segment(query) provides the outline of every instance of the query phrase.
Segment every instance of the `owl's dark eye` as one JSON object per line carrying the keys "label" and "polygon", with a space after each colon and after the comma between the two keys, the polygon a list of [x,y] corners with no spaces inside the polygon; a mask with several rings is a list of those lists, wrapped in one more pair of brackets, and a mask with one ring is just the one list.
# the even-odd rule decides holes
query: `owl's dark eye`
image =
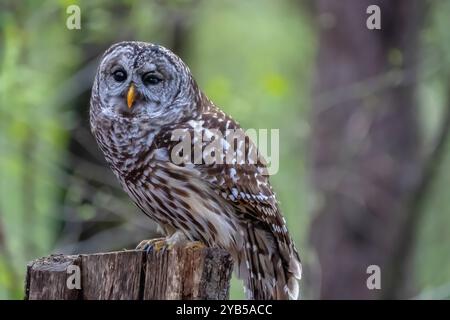
{"label": "owl's dark eye", "polygon": [[155,85],[161,82],[162,80],[162,79],[153,73],[148,73],[143,75],[142,80],[146,85]]}
{"label": "owl's dark eye", "polygon": [[124,70],[120,69],[115,71],[114,71],[112,75],[113,75],[114,80],[118,82],[122,82],[126,80],[127,76],[127,74]]}

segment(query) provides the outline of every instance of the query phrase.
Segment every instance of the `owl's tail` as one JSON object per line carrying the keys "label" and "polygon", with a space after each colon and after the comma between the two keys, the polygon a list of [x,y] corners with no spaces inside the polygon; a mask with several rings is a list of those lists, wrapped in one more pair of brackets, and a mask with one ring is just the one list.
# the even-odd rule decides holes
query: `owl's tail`
{"label": "owl's tail", "polygon": [[292,242],[288,243],[277,241],[272,233],[257,227],[249,223],[243,231],[245,245],[238,252],[235,266],[238,277],[244,280],[244,286],[246,295],[248,299],[257,300],[297,300],[299,295],[299,286],[298,282],[301,277],[301,263],[297,252]]}

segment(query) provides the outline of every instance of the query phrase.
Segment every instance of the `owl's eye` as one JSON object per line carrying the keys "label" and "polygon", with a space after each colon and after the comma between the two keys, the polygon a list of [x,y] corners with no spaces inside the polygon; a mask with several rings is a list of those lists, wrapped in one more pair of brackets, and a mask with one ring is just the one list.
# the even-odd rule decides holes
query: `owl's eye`
{"label": "owl's eye", "polygon": [[126,72],[124,70],[120,69],[115,71],[114,71],[112,75],[113,75],[114,80],[118,82],[122,82],[126,80],[127,76]]}
{"label": "owl's eye", "polygon": [[144,75],[143,74],[142,81],[147,85],[155,85],[161,82],[163,80],[153,73],[148,73]]}

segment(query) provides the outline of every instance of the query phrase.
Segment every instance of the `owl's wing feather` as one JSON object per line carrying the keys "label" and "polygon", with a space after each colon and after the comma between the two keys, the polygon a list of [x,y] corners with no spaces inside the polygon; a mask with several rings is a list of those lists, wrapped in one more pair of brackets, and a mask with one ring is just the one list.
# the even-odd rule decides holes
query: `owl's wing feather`
{"label": "owl's wing feather", "polygon": [[[221,164],[216,162],[209,164],[202,162],[194,165],[191,169],[197,171],[204,182],[208,182],[217,193],[236,208],[238,212],[245,215],[246,219],[252,219],[266,225],[270,228],[278,226],[272,230],[283,235],[287,234],[287,229],[283,227],[285,223],[280,211],[276,197],[270,184],[264,159],[259,154],[254,164],[237,164],[228,163],[223,151]],[[218,130],[225,139],[228,130],[241,130],[240,126],[231,118],[219,110],[212,112],[204,112],[199,120],[168,126],[153,140],[153,150],[159,150],[162,146],[167,149],[167,154],[171,155],[174,148],[180,141],[172,138],[175,130],[184,131],[192,140],[192,144],[197,131],[204,135],[205,130]],[[247,138],[245,148],[245,154],[249,153],[250,148],[256,148],[253,142]],[[210,143],[207,139],[202,142],[202,150]],[[190,163],[195,163],[194,154],[189,158]],[[220,145],[227,143],[220,141]],[[193,153],[194,146],[190,149]],[[179,165],[184,166],[185,162]]]}
{"label": "owl's wing feather", "polygon": [[[296,280],[301,278],[301,266],[299,256],[290,237],[275,194],[269,182],[265,162],[259,154],[254,163],[230,163],[223,152],[221,161],[217,161],[207,164],[203,162],[193,165],[190,169],[195,171],[203,183],[209,184],[211,189],[235,208],[234,212],[237,219],[241,221],[247,241],[243,257],[237,272],[245,279],[253,277],[258,280],[247,282],[247,288],[254,294],[253,298],[296,297],[298,293],[298,284]],[[201,114],[201,118],[196,120],[170,127],[155,142],[168,147],[168,155],[179,141],[172,141],[171,134],[175,129],[184,130],[192,137],[200,131],[202,136],[211,137],[211,130],[219,130],[223,140],[219,137],[218,145],[229,145],[225,138],[228,130],[242,130],[237,123],[218,109],[213,109]],[[257,148],[247,137],[244,150],[246,155]],[[262,285],[261,279],[275,279],[275,284],[271,283]],[[264,286],[272,286],[273,290],[272,296],[268,296]],[[201,144],[203,151],[211,141],[207,139]],[[190,160],[194,163],[194,154]],[[287,284],[280,287],[276,284]],[[244,269],[246,264],[248,270]]]}

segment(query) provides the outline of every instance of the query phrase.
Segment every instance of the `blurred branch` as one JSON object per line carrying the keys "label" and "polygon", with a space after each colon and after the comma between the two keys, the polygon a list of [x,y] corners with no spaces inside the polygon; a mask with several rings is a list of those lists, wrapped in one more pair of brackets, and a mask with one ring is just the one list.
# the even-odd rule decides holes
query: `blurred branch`
{"label": "blurred branch", "polygon": [[[325,112],[329,110],[340,103],[344,103],[354,99],[363,99],[373,95],[380,94],[385,90],[389,88],[402,86],[415,85],[435,75],[445,67],[442,56],[436,55],[435,57],[429,58],[427,65],[432,66],[423,71],[423,73],[418,77],[411,76],[414,72],[414,67],[402,69],[394,69],[372,77],[367,78],[363,80],[357,81],[348,85],[344,85],[332,90],[322,91],[316,95],[317,112]],[[426,64],[422,61],[420,62]]]}
{"label": "blurred branch", "polygon": [[77,238],[75,242],[67,244],[63,244],[54,250],[55,253],[89,253],[101,250],[122,249],[122,246],[133,245],[137,245],[142,239],[142,237],[151,237],[157,235],[156,228],[153,228],[152,232],[144,231],[140,233],[138,229],[132,228],[133,232],[126,232],[126,229],[131,226],[128,224],[123,224],[118,226],[102,231],[96,233],[88,239],[80,241]]}
{"label": "blurred branch", "polygon": [[72,75],[55,90],[58,94],[54,102],[57,105],[63,106],[67,104],[91,89],[93,81],[99,62],[100,62],[101,54],[100,54],[89,61],[78,71]]}
{"label": "blurred branch", "polygon": [[[423,208],[427,197],[441,165],[449,139],[450,127],[450,87],[447,93],[447,104],[441,125],[438,131],[433,148],[424,163],[422,171],[418,182],[417,187],[411,196],[407,210],[409,214],[403,226],[402,237],[395,248],[393,265],[391,270],[392,274],[392,278],[388,283],[389,287],[385,292],[385,298],[391,299],[396,297],[396,289],[403,280],[404,275],[401,271],[407,262],[408,255],[414,245],[420,220],[424,212]],[[446,81],[449,83],[450,79]]]}
{"label": "blurred branch", "polygon": [[86,151],[95,159],[99,162],[104,163],[105,161],[95,141],[93,136],[89,130],[86,128],[81,126],[72,132],[72,137],[75,142],[79,143],[82,148]]}
{"label": "blurred branch", "polygon": [[168,44],[171,50],[183,58],[186,57],[186,49],[189,42],[189,38],[191,33],[191,25],[193,21],[192,14],[198,6],[200,2],[199,0],[188,0],[185,4],[181,6],[177,5],[173,7],[170,2],[164,1],[160,3],[165,9],[167,13],[167,18],[168,22],[166,27],[170,30],[169,34],[170,38],[170,42]]}

